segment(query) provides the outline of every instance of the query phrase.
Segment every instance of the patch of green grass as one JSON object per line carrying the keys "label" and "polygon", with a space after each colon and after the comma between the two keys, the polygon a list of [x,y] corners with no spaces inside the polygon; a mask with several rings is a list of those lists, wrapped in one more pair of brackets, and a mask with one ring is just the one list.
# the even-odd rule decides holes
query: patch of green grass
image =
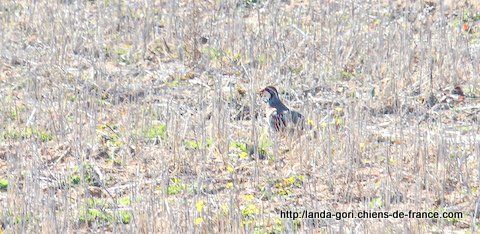
{"label": "patch of green grass", "polygon": [[97,131],[102,141],[110,148],[115,148],[119,147],[123,145],[123,143],[118,132],[119,127],[115,125],[105,124],[101,124],[97,126]]}
{"label": "patch of green grass", "polygon": [[123,45],[123,46],[116,48],[115,53],[118,57],[118,61],[122,63],[129,64],[130,64],[131,61],[128,59],[128,55],[130,51],[131,47],[130,45]]}
{"label": "patch of green grass", "polygon": [[83,223],[91,223],[97,221],[97,222],[106,223],[112,222],[114,220],[112,216],[108,213],[102,210],[94,208],[87,208],[80,212],[79,221]]}
{"label": "patch of green grass", "polygon": [[471,17],[474,22],[480,21],[480,12],[478,12]]}
{"label": "patch of green grass", "polygon": [[460,19],[457,18],[453,20],[452,25],[455,29],[456,28],[460,27],[460,26],[462,23]]}
{"label": "patch of green grass", "polygon": [[130,211],[121,210],[120,212],[119,210],[119,222],[120,220],[123,224],[127,224],[130,223],[133,215]]}
{"label": "patch of green grass", "polygon": [[274,218],[273,225],[272,229],[274,229],[269,232],[273,233],[281,233],[285,232],[285,228],[283,224],[283,223],[280,218]]}
{"label": "patch of green grass", "polygon": [[167,194],[170,195],[175,195],[180,193],[186,189],[186,186],[182,183],[180,179],[176,178],[172,178],[171,181],[171,182],[167,189]]}
{"label": "patch of green grass", "polygon": [[120,197],[117,201],[119,205],[125,206],[129,206],[131,204],[131,200],[130,197],[122,197],[121,199]]}
{"label": "patch of green grass", "polygon": [[242,152],[244,152],[248,153],[247,144],[242,142],[234,141],[232,143],[231,141],[230,148],[235,149],[235,148],[238,149]]}
{"label": "patch of green grass", "polygon": [[229,155],[241,157],[239,158],[243,159],[247,159],[250,154],[251,153],[246,143],[239,142],[235,141],[234,141],[230,143],[229,149],[237,152],[233,152]]}
{"label": "patch of green grass", "polygon": [[[113,204],[107,202],[106,200],[102,199],[93,198],[85,199],[85,204],[81,210],[79,217],[79,221],[83,223],[93,223],[91,222],[109,223],[120,222],[126,224],[130,223],[132,218],[132,214],[130,211],[120,210],[116,216],[113,209],[106,209],[108,208],[112,208]],[[118,201],[125,204],[130,202],[129,198],[127,199],[120,198]]]}
{"label": "patch of green grass", "polygon": [[[254,148],[243,142],[237,141],[232,141],[230,144],[229,149],[234,152],[231,152],[231,155],[237,155],[241,158],[244,159],[248,157],[249,156],[254,154]],[[259,141],[258,148],[257,147],[259,157],[262,158],[266,158],[264,157],[269,156],[268,149],[272,147],[273,146],[273,142],[269,139],[268,135],[266,132],[261,134]]]}
{"label": "patch of green grass", "polygon": [[172,88],[180,86],[180,79],[178,78],[176,78],[171,81],[167,83],[167,86],[171,88]]}
{"label": "patch of green grass", "polygon": [[[14,224],[19,225],[17,224],[22,224],[29,223],[31,221],[32,217],[31,213],[29,213],[23,216],[17,216],[15,217]],[[1,228],[0,230],[1,232]]]}
{"label": "patch of green grass", "polygon": [[[94,178],[94,172],[93,168],[90,164],[86,163],[83,163],[82,165],[84,172],[84,182],[91,185],[98,185]],[[80,171],[78,167],[74,167],[74,172],[69,177],[67,183],[70,185],[78,185],[81,183],[82,179]]]}
{"label": "patch of green grass", "polygon": [[287,196],[293,193],[294,188],[299,188],[303,187],[304,176],[303,175],[299,175],[297,176],[291,176],[286,178],[280,179],[278,179],[274,181],[274,191],[278,194],[283,196]]}
{"label": "patch of green grass", "polygon": [[67,99],[69,100],[67,101],[74,102],[77,100],[77,96],[73,94],[69,96],[68,97]]}
{"label": "patch of green grass", "polygon": [[79,185],[81,181],[81,179],[80,175],[76,174],[75,174],[71,176],[70,177],[70,184],[75,185]]}
{"label": "patch of green grass", "polygon": [[241,208],[242,215],[244,218],[248,219],[252,219],[256,216],[255,215],[259,214],[259,210],[257,206],[256,205],[251,203],[252,204],[247,204],[242,210]]}
{"label": "patch of green grass", "polygon": [[259,155],[271,156],[270,155],[267,150],[273,146],[273,142],[272,141],[268,135],[269,134],[265,132],[261,134],[259,141],[259,146],[258,151]]}
{"label": "patch of green grass", "polygon": [[198,149],[200,144],[198,141],[192,140],[186,140],[184,143],[185,148],[188,149]]}
{"label": "patch of green grass", "polygon": [[9,182],[8,184],[8,181],[6,179],[0,179],[0,190],[7,190]]}
{"label": "patch of green grass", "polygon": [[371,209],[380,208],[383,206],[383,202],[381,197],[376,197],[378,198],[373,198],[369,203],[369,205]]}
{"label": "patch of green grass", "polygon": [[91,198],[87,198],[85,201],[85,204],[86,202],[87,206],[92,207],[105,207],[107,203],[104,199]]}
{"label": "patch of green grass", "polygon": [[208,56],[210,60],[215,61],[219,60],[224,56],[226,55],[223,51],[212,47],[205,47],[202,52],[202,53],[207,55]]}
{"label": "patch of green grass", "polygon": [[4,131],[1,136],[5,139],[18,140],[33,138],[36,138],[43,142],[47,142],[52,140],[53,136],[49,133],[45,131],[32,128],[29,127],[23,130],[11,129]]}
{"label": "patch of green grass", "polygon": [[11,108],[9,115],[8,114],[9,119],[14,120],[15,120],[19,117],[21,113],[26,111],[26,106],[21,104],[19,105],[17,105]]}
{"label": "patch of green grass", "polygon": [[11,120],[13,120],[17,119],[17,118],[19,115],[18,111],[14,110],[13,109],[10,113],[10,116],[9,116]]}
{"label": "patch of green grass", "polygon": [[52,135],[45,132],[37,132],[38,137],[39,137],[42,142],[46,142],[52,140],[53,138],[53,136]]}
{"label": "patch of green grass", "polygon": [[347,81],[352,79],[352,77],[353,79],[355,75],[351,72],[345,71],[345,70],[341,72],[340,76],[341,80],[343,80]]}
{"label": "patch of green grass", "polygon": [[208,148],[213,144],[213,140],[211,139],[206,139],[206,147],[203,147],[203,145],[201,141],[192,140],[188,140],[184,141],[184,145],[186,149],[190,150],[194,150]]}
{"label": "patch of green grass", "polygon": [[475,13],[467,12],[469,11],[464,11],[464,13],[462,19],[463,22],[474,21],[472,22],[480,21],[480,12]]}
{"label": "patch of green grass", "polygon": [[32,136],[30,131],[26,130],[25,131],[15,130],[6,130],[2,135],[3,138],[6,139],[18,140],[30,138]]}
{"label": "patch of green grass", "polygon": [[164,124],[156,124],[158,125],[153,125],[147,128],[145,132],[144,131],[144,136],[150,140],[159,139],[165,140],[167,136],[166,127],[166,125]]}
{"label": "patch of green grass", "polygon": [[[233,64],[237,64],[237,65],[241,62],[243,62],[241,53],[234,53],[232,50],[228,49],[225,52],[225,56],[229,58],[232,63],[233,61]],[[266,58],[266,55],[263,61],[262,59],[261,62],[265,62]]]}

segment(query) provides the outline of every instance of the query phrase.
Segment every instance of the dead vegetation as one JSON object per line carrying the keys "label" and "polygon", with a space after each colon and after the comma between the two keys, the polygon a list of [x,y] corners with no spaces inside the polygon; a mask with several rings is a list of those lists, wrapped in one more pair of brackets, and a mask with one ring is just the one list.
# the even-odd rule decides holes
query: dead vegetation
{"label": "dead vegetation", "polygon": [[[0,203],[0,231],[11,232],[223,232],[362,231],[416,232],[463,230],[478,231],[480,161],[480,5],[475,1],[375,1],[267,1],[263,0],[187,1],[70,0],[44,1],[21,0],[0,2]],[[290,106],[303,113],[318,134],[317,138],[307,136],[290,142],[272,142],[266,130],[265,111],[255,92],[266,85],[275,85]],[[304,220],[280,219],[279,211],[374,210],[381,211],[462,211],[463,219],[386,219]]]}

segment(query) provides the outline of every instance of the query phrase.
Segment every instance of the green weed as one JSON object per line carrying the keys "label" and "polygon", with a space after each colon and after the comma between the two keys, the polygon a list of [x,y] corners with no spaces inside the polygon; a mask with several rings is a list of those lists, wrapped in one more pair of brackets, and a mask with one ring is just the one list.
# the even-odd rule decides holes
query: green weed
{"label": "green weed", "polygon": [[171,183],[167,189],[167,194],[170,195],[175,195],[180,193],[186,189],[186,186],[182,183],[180,179],[176,178],[172,178],[171,181]]}
{"label": "green weed", "polygon": [[212,143],[213,145],[213,140],[209,138],[210,139],[206,139],[206,147],[203,147],[203,145],[201,141],[192,140],[188,140],[184,141],[184,145],[186,149],[191,150],[195,150],[207,148],[211,147]]}
{"label": "green weed", "polygon": [[53,136],[49,133],[45,131],[27,127],[26,129],[22,130],[12,129],[6,130],[6,131],[2,133],[2,138],[6,139],[15,140],[21,140],[25,139],[34,138],[38,139],[43,142],[47,142],[52,140]]}
{"label": "green weed", "polygon": [[0,179],[0,190],[7,190],[9,182],[8,184],[8,181],[6,179]]}
{"label": "green weed", "polygon": [[144,136],[150,140],[159,139],[165,140],[167,136],[166,125],[164,124],[156,124],[158,125],[153,125],[147,128],[148,129],[144,132]]}

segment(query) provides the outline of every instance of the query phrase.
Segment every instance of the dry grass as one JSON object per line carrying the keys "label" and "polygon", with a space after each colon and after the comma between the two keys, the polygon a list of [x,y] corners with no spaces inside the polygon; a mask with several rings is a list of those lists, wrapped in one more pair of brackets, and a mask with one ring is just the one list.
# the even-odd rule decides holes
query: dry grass
{"label": "dry grass", "polygon": [[[461,230],[478,231],[480,164],[480,4],[476,1],[407,1],[297,1],[240,0],[200,1],[66,0],[44,1],[0,1],[0,222],[5,232],[225,232],[290,232],[296,230],[327,231],[410,232]],[[255,91],[268,84],[277,86],[287,104],[305,114],[318,134],[317,138],[306,136],[291,142],[269,140],[262,105]],[[393,210],[440,211],[463,211],[463,219],[388,219],[302,220],[280,219],[280,210],[309,211]],[[455,85],[462,86],[466,96],[465,102],[440,103]],[[249,156],[250,147],[266,155],[266,160]]]}

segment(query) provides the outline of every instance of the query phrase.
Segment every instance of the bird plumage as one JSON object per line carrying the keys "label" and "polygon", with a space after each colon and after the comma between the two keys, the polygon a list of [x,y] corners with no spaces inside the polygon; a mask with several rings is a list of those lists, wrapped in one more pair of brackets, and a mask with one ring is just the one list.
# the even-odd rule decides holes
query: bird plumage
{"label": "bird plumage", "polygon": [[284,132],[282,133],[291,132],[298,132],[304,129],[305,123],[305,119],[303,115],[298,112],[287,107],[280,99],[278,92],[276,88],[272,86],[268,86],[260,91],[260,95],[263,97],[265,102],[273,109],[268,116],[270,128],[275,132]]}

